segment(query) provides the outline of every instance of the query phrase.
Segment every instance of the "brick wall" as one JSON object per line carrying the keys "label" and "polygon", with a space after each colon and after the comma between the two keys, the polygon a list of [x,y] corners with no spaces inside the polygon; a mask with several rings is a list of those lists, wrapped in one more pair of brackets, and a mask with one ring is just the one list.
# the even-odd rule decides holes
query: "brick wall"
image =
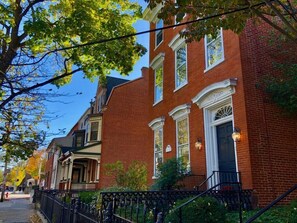
{"label": "brick wall", "polygon": [[[150,62],[161,52],[165,53],[165,59],[163,64],[164,70],[164,89],[163,100],[159,103],[153,106],[154,92],[154,71],[150,68],[149,91],[149,120],[151,121],[156,118],[161,116],[165,116],[164,132],[164,158],[176,157],[176,137],[175,122],[167,113],[179,105],[189,103],[204,88],[214,83],[222,81],[229,78],[238,78],[238,83],[236,87],[236,92],[232,97],[235,126],[240,127],[243,135],[241,142],[237,144],[238,169],[243,173],[242,178],[244,182],[244,188],[252,188],[251,177],[251,170],[249,150],[249,142],[247,139],[247,122],[245,114],[245,97],[243,87],[240,48],[238,36],[229,31],[224,31],[223,37],[224,39],[224,49],[225,59],[221,64],[204,73],[205,67],[205,58],[204,41],[194,42],[187,45],[187,56],[188,84],[174,93],[175,83],[175,67],[174,63],[175,59],[175,55],[173,50],[168,45],[181,28],[167,30],[164,34],[164,39],[162,44],[157,48],[151,47],[150,52]],[[198,175],[206,175],[206,162],[204,134],[204,121],[203,110],[198,108],[197,104],[192,104],[189,116],[190,146],[190,156],[192,173]],[[195,149],[194,144],[198,136],[203,139],[203,146],[201,151]],[[153,131],[149,132],[149,146],[153,151]],[[168,153],[165,152],[166,145],[172,146],[172,151]],[[150,43],[154,47],[154,34],[151,34]],[[151,24],[151,28],[154,29],[154,24]]]}
{"label": "brick wall", "polygon": [[114,180],[104,174],[104,164],[113,163],[117,161],[122,161],[126,167],[134,160],[145,162],[148,164],[149,175],[151,175],[151,167],[153,160],[153,154],[148,149],[148,117],[147,119],[148,111],[147,107],[148,77],[148,68],[142,68],[143,75],[141,78],[131,81],[119,86],[115,87],[109,99],[106,110],[103,114],[102,151],[101,164],[103,164],[100,171],[100,180],[99,187],[103,188],[114,185]]}
{"label": "brick wall", "polygon": [[295,136],[297,125],[297,118],[290,117],[272,103],[262,89],[258,87],[264,75],[271,74],[275,74],[276,70],[272,67],[272,62],[281,58],[275,57],[282,48],[271,47],[263,37],[269,35],[270,28],[264,25],[257,27],[250,23],[240,37],[240,46],[242,54],[243,80],[245,96],[246,112],[248,131],[248,137],[252,168],[252,176],[253,188],[257,191],[259,198],[259,204],[263,205],[270,202],[297,182],[297,158],[296,154],[297,140]]}

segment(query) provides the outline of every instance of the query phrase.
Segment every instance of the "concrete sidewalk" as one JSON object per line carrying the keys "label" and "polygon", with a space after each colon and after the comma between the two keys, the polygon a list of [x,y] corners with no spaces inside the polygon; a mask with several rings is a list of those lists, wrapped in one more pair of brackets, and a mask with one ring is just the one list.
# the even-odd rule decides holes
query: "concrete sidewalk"
{"label": "concrete sidewalk", "polygon": [[26,223],[30,222],[30,217],[37,213],[35,209],[34,211],[34,207],[33,205],[30,201],[30,195],[28,194],[9,194],[8,198],[4,202],[0,202],[0,223]]}

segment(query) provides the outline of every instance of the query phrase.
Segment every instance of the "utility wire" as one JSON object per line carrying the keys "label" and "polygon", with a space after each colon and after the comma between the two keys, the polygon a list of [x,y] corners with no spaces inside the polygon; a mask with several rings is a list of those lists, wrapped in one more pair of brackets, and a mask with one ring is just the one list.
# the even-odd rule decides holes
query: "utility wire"
{"label": "utility wire", "polygon": [[99,40],[76,45],[73,46],[60,48],[50,51],[46,53],[40,58],[36,61],[35,62],[18,65],[15,64],[15,66],[19,66],[32,65],[36,64],[43,60],[47,55],[58,52],[88,46],[109,42],[113,41],[132,37],[162,30],[164,30],[172,28],[190,24],[210,19],[226,15],[243,11],[256,7],[266,5],[265,1],[257,4],[240,8],[221,13],[208,16],[194,20],[184,22],[172,25],[166,26],[160,28],[152,29],[140,32],[128,34],[126,35],[115,37],[107,39]]}

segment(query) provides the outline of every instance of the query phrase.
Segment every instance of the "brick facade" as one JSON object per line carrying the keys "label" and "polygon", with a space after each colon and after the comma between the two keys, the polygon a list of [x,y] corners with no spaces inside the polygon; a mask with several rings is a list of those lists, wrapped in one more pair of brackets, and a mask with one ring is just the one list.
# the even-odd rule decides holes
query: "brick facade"
{"label": "brick facade", "polygon": [[[158,54],[163,53],[164,57],[163,66],[164,73],[163,88],[163,100],[154,106],[154,70],[150,67],[149,82],[149,122],[159,117],[165,117],[163,129],[164,159],[177,156],[176,147],[176,123],[168,113],[173,109],[180,105],[191,103],[191,107],[189,115],[189,131],[191,172],[195,175],[207,175],[207,163],[206,150],[214,149],[206,143],[205,126],[205,108],[200,108],[191,101],[197,94],[213,84],[228,79],[236,79],[235,93],[230,97],[233,110],[233,117],[232,122],[234,127],[239,127],[241,131],[241,140],[235,144],[237,164],[237,169],[241,174],[244,189],[254,189],[258,196],[260,206],[267,204],[296,183],[297,175],[295,170],[297,166],[296,148],[297,142],[293,136],[297,125],[297,119],[286,116],[283,112],[272,103],[258,86],[262,79],[263,75],[275,72],[272,65],[277,49],[269,46],[263,37],[269,32],[265,26],[256,27],[250,23],[243,33],[239,36],[229,31],[223,31],[224,51],[225,58],[223,62],[209,70],[205,72],[205,55],[204,40],[187,44],[187,64],[188,84],[175,92],[175,55],[169,44],[182,28],[166,29],[163,34],[163,42],[155,49],[155,33],[150,33],[150,62],[154,61]],[[152,129],[149,133],[149,147],[153,153],[154,146]],[[197,150],[194,146],[197,138],[202,138],[202,150]],[[171,145],[172,152],[165,152],[166,145]],[[155,29],[155,23],[151,22],[151,29]]]}
{"label": "brick facade", "polygon": [[[147,67],[142,69],[143,74],[141,78],[128,82],[113,88],[113,89],[106,104],[106,109],[103,113],[102,144],[101,168],[100,177],[100,187],[102,188],[114,185],[114,179],[105,175],[104,168],[104,164],[120,161],[127,167],[135,160],[144,162],[150,165],[153,161],[152,153],[150,153],[148,146],[148,121],[147,117],[148,113],[147,105],[148,83],[148,71]],[[150,170],[153,169],[148,166],[149,176],[153,175]]]}

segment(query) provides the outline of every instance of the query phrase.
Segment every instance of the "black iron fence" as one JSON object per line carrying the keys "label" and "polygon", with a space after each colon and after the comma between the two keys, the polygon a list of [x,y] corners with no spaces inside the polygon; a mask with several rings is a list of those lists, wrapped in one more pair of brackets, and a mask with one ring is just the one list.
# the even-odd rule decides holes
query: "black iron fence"
{"label": "black iron fence", "polygon": [[100,211],[94,206],[81,202],[77,196],[76,197],[77,193],[73,192],[69,194],[68,192],[66,193],[63,191],[40,191],[36,190],[34,196],[34,201],[40,203],[40,211],[44,216],[48,222],[53,223],[91,223],[102,222],[102,215]]}

